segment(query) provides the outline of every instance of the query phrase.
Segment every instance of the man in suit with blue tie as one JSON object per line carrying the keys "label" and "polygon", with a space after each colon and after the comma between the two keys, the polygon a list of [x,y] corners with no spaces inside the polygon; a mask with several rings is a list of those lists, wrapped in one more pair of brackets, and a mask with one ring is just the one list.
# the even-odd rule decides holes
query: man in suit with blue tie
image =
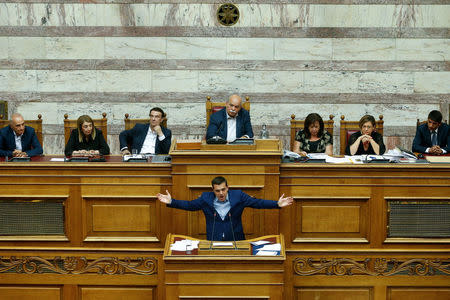
{"label": "man in suit with blue tie", "polygon": [[7,126],[0,130],[0,156],[17,157],[30,157],[40,155],[44,152],[39,142],[34,129],[28,126],[25,126],[25,122],[21,114],[16,113],[12,115],[9,126]]}
{"label": "man in suit with blue tie", "polygon": [[215,113],[210,116],[210,120],[206,135],[206,139],[216,136],[219,136],[229,142],[236,140],[236,138],[253,138],[253,132],[249,112],[241,107],[242,101],[240,95],[231,95],[226,103],[226,107]]}
{"label": "man in suit with blue tie", "polygon": [[243,229],[241,217],[245,207],[250,207],[260,209],[266,209],[281,208],[293,204],[293,197],[284,197],[284,194],[276,201],[257,199],[250,196],[240,190],[229,190],[226,179],[219,175],[212,180],[212,192],[205,192],[198,198],[191,201],[179,200],[173,199],[167,189],[165,195],[160,193],[157,194],[158,199],[169,207],[192,211],[202,210],[205,216],[206,224],[207,240],[222,241],[245,240]]}
{"label": "man in suit with blue tie", "polygon": [[434,155],[440,155],[444,154],[449,153],[450,149],[450,133],[449,126],[442,122],[442,115],[440,111],[434,110],[429,113],[427,123],[421,125],[417,127],[416,135],[413,141],[412,150],[414,152],[424,153]]}
{"label": "man in suit with blue tie", "polygon": [[130,150],[127,145],[131,145],[131,149],[136,149],[138,154],[168,154],[171,144],[171,130],[164,127],[161,124],[166,115],[162,109],[158,107],[155,107],[150,110],[150,124],[137,124],[131,129],[122,131],[119,136],[121,155],[130,155]]}

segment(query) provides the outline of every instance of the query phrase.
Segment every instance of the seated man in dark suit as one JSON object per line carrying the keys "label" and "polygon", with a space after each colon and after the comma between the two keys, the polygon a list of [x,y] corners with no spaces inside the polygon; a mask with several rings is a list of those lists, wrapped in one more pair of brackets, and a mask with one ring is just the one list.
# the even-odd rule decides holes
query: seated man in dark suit
{"label": "seated man in dark suit", "polygon": [[412,150],[413,152],[424,153],[435,155],[440,155],[444,154],[449,153],[450,149],[450,133],[449,126],[442,122],[442,115],[440,111],[434,110],[429,113],[427,123],[421,125],[417,127],[416,133],[415,137],[413,141]]}
{"label": "seated man in dark suit", "polygon": [[[131,129],[122,131],[119,136],[120,144],[120,148],[122,155],[130,154],[131,149],[136,149],[137,153],[146,154],[168,154],[171,144],[171,130],[161,126],[162,120],[167,116],[162,109],[158,107],[155,107],[150,110],[150,124],[137,124]],[[128,145],[132,145],[130,150],[128,149]]]}
{"label": "seated man in dark suit", "polygon": [[242,100],[240,96],[236,95],[231,95],[226,103],[226,107],[215,113],[210,116],[210,120],[206,135],[206,140],[214,136],[219,136],[225,139],[229,142],[233,141],[237,138],[253,138],[253,132],[249,112],[242,108]]}
{"label": "seated man in dark suit", "polygon": [[0,130],[0,156],[19,157],[30,157],[40,155],[44,152],[39,142],[35,131],[32,127],[26,126],[22,115],[16,113],[12,115],[9,126],[7,126]]}
{"label": "seated man in dark suit", "polygon": [[212,192],[205,192],[197,199],[190,201],[172,199],[170,195],[166,189],[166,195],[162,194],[157,194],[158,199],[169,207],[177,208],[190,211],[202,210],[206,219],[207,240],[221,241],[245,240],[241,217],[245,207],[249,207],[261,209],[281,208],[292,204],[294,198],[281,196],[278,201],[265,200],[253,198],[240,190],[229,190],[226,179],[219,175],[212,180]]}

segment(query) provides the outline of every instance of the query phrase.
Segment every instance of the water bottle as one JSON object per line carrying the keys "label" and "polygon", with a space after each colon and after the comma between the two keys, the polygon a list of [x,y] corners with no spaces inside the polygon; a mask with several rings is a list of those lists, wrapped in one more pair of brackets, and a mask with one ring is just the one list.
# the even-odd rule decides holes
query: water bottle
{"label": "water bottle", "polygon": [[265,124],[263,124],[262,127],[262,129],[260,133],[260,139],[267,139],[269,138],[269,134],[268,132]]}

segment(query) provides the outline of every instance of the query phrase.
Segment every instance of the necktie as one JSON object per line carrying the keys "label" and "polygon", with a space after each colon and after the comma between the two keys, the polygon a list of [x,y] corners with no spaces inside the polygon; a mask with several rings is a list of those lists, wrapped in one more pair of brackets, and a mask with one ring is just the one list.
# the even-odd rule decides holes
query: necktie
{"label": "necktie", "polygon": [[432,145],[433,146],[437,145],[437,135],[436,131],[432,131],[431,137]]}

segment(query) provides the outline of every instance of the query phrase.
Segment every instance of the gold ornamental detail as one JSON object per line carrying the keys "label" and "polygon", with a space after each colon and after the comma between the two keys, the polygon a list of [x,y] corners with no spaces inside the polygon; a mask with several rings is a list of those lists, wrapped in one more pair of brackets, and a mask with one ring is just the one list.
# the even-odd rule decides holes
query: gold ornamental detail
{"label": "gold ornamental detail", "polygon": [[293,261],[294,265],[294,273],[301,276],[316,275],[360,275],[383,276],[402,275],[419,276],[442,275],[450,275],[450,259],[425,259],[419,258],[402,261],[396,259],[376,258],[374,259],[368,258],[361,261],[345,258],[338,258],[329,260],[324,258],[320,259],[304,258],[298,258]]}
{"label": "gold ornamental detail", "polygon": [[83,274],[92,273],[112,275],[132,274],[151,275],[157,273],[157,259],[153,258],[138,258],[132,259],[128,258],[120,259],[116,257],[105,257],[93,260],[82,257],[67,257],[63,258],[59,257],[49,260],[39,257],[34,256],[17,258],[13,256],[9,258],[0,257],[0,273],[23,273],[27,274],[44,273],[73,274]]}
{"label": "gold ornamental detail", "polygon": [[240,15],[239,10],[236,5],[229,3],[224,4],[220,5],[217,11],[217,19],[220,24],[226,26],[230,26],[234,25],[238,22]]}

